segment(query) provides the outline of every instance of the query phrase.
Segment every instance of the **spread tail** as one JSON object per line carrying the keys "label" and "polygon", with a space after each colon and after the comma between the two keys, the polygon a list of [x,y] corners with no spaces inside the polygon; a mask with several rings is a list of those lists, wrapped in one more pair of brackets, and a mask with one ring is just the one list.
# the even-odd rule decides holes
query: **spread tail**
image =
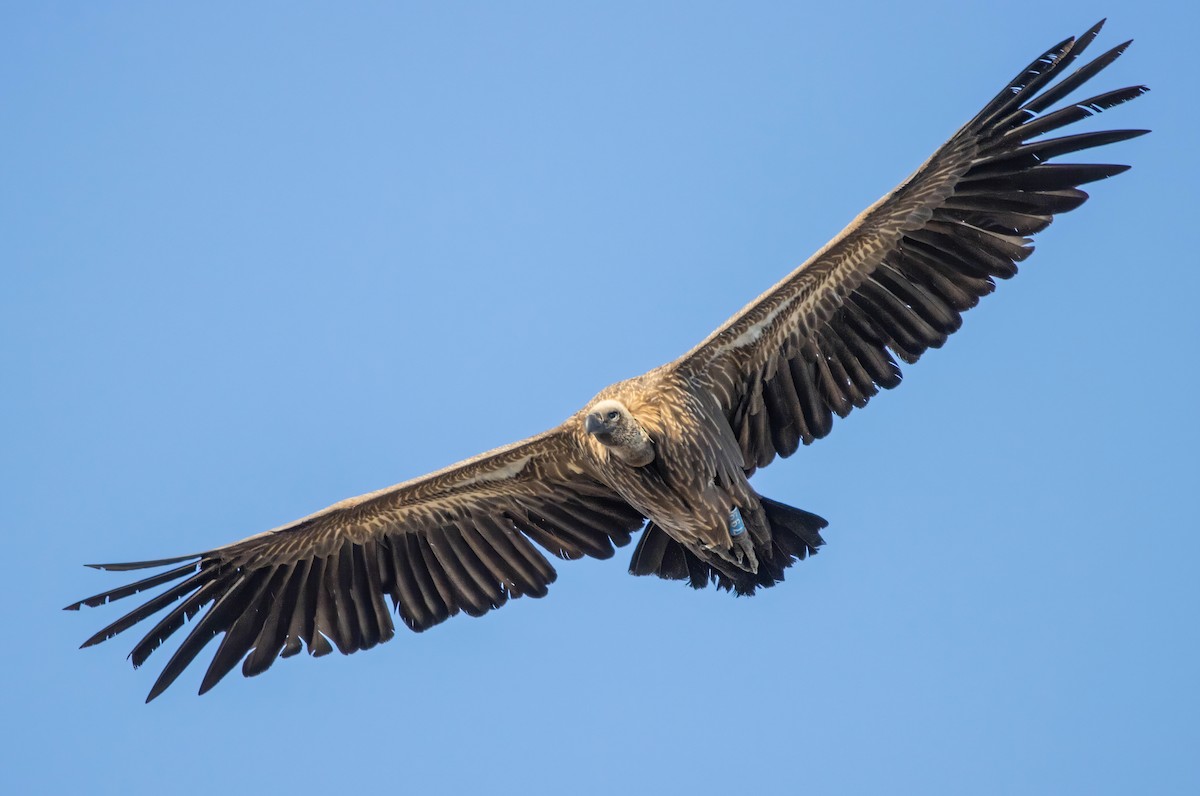
{"label": "spread tail", "polygon": [[687,580],[692,588],[701,589],[714,582],[718,588],[750,596],[759,587],[766,588],[784,580],[784,570],[794,562],[815,554],[824,541],[819,532],[829,523],[820,516],[759,496],[770,527],[770,542],[755,547],[759,564],[758,573],[750,573],[705,550],[694,550],[673,539],[652,522],[648,523],[633,554],[629,572],[634,575],[654,575],[671,580]]}

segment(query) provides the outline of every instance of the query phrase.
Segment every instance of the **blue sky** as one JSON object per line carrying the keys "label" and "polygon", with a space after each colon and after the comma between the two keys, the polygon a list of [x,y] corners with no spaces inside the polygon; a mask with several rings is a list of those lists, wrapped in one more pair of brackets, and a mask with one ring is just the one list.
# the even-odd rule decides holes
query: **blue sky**
{"label": "blue sky", "polygon": [[[1043,3],[1034,15],[983,4],[694,4],[320,5],[6,4],[0,12],[0,219],[6,535],[4,712],[14,733],[0,754],[10,793],[192,793],[385,788],[424,793],[650,792],[1193,793],[1200,789],[1197,472],[1196,79],[1192,3]],[[905,371],[905,384],[839,424],[830,437],[755,476],[760,492],[828,517],[827,547],[779,587],[749,600],[626,575],[627,549],[611,561],[562,563],[548,599],[517,601],[481,620],[462,618],[356,656],[285,660],[255,681],[233,677],[198,699],[199,667],[150,706],[141,704],[166,654],[134,673],[123,659],[135,637],[75,650],[117,607],[64,614],[60,606],[122,582],[79,565],[202,551],[555,425],[606,385],[677,357],[807,256],[909,172],[1037,53],[1109,15],[1097,52],[1133,36],[1135,47],[1095,83],[1097,91],[1147,82],[1151,95],[1103,115],[1102,126],[1155,129],[1099,157],[1135,165],[1045,232],[1021,274],[972,312],[948,345]],[[632,305],[596,287],[631,285]]]}

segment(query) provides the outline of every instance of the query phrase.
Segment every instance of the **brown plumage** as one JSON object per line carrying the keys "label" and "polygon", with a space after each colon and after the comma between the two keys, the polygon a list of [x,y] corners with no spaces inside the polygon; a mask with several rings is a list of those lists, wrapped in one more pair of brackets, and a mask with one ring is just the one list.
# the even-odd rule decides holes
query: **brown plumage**
{"label": "brown plumage", "polygon": [[1097,35],[1099,24],[1077,39],[1067,39],[1035,60],[898,188],[874,204],[824,248],[686,355],[645,375],[611,386],[556,429],[411,481],[348,500],[293,523],[194,556],[94,567],[119,571],[168,566],[167,571],[72,604],[96,606],[157,587],[166,589],[85,641],[95,645],[165,610],[130,654],[135,667],[191,619],[189,630],[151,689],[148,700],[166,689],[216,635],[222,636],[202,682],[202,694],[240,663],[245,676],[263,672],[279,657],[366,649],[393,636],[392,607],[411,630],[422,631],[461,611],[477,617],[519,595],[543,596],[557,575],[538,547],[562,558],[609,557],[645,524],[629,570],[748,594],[782,580],[786,568],[820,547],[824,519],[759,496],[747,480],[755,470],[829,433],[834,421],[901,380],[893,355],[908,363],[944,343],[970,308],[1033,251],[1029,237],[1088,198],[1078,186],[1125,171],[1124,165],[1046,163],[1048,159],[1138,136],[1143,130],[1095,132],[1049,138],[1040,136],[1145,93],[1143,85],[1124,88],[1050,109],[1122,54],[1125,43],[1068,75],[1067,68]]}

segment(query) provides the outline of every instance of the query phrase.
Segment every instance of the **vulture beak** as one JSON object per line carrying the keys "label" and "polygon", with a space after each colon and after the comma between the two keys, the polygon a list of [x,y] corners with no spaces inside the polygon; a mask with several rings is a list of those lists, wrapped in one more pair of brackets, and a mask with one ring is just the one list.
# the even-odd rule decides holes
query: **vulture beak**
{"label": "vulture beak", "polygon": [[588,434],[596,434],[605,430],[605,425],[599,416],[595,414],[589,414],[585,421],[585,429]]}

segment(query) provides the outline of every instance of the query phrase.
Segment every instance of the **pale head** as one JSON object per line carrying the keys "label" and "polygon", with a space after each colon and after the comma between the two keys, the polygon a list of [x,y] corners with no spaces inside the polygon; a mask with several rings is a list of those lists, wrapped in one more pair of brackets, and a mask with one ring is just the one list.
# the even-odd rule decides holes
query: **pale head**
{"label": "pale head", "polygon": [[652,440],[624,403],[614,399],[606,399],[597,402],[588,409],[582,420],[585,431],[621,460],[633,466],[644,466],[654,459],[654,448]]}

